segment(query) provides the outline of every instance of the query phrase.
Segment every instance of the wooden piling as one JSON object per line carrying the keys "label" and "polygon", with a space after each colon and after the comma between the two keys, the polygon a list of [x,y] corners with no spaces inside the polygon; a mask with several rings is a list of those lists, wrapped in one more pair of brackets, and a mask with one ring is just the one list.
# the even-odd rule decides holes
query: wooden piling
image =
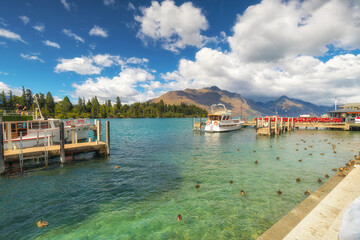
{"label": "wooden piling", "polygon": [[271,119],[269,116],[268,121],[269,135],[270,137],[271,133]]}
{"label": "wooden piling", "polygon": [[71,127],[71,132],[72,144],[76,143],[75,142],[75,133],[76,129],[74,124],[72,124]]}
{"label": "wooden piling", "polygon": [[3,125],[4,124],[0,123],[0,174],[3,174],[5,171],[5,164],[4,153],[3,136]]}
{"label": "wooden piling", "polygon": [[278,133],[278,120],[276,116],[275,118],[275,135],[279,134]]}
{"label": "wooden piling", "polygon": [[60,124],[60,161],[61,163],[65,163],[65,145],[64,128],[64,122],[61,121]]}
{"label": "wooden piling", "polygon": [[11,124],[12,123],[7,123],[7,128],[8,144],[8,149],[11,150],[13,149],[12,140]]}
{"label": "wooden piling", "polygon": [[109,155],[110,155],[110,123],[111,122],[107,121],[105,123],[105,134],[106,154]]}
{"label": "wooden piling", "polygon": [[98,142],[101,141],[100,129],[100,125],[101,125],[100,119],[98,120],[97,121],[97,127],[96,125],[97,129],[97,140]]}

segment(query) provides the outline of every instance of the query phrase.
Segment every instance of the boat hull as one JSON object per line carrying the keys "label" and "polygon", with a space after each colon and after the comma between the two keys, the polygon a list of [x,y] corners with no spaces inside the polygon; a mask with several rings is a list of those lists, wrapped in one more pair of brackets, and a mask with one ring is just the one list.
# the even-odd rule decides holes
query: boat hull
{"label": "boat hull", "polygon": [[240,130],[242,127],[243,123],[242,122],[234,125],[230,125],[212,124],[206,125],[204,130],[206,131],[204,132],[226,132]]}

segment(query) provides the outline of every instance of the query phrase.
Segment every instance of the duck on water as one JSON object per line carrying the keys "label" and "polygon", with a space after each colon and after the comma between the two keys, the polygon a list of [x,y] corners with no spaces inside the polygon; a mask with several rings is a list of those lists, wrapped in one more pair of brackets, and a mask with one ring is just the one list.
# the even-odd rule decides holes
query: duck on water
{"label": "duck on water", "polygon": [[[244,122],[240,119],[232,119],[231,112],[230,110],[227,110],[224,104],[213,104],[211,107],[212,114],[208,114],[208,119],[206,123],[205,130],[205,132],[224,132],[237,130],[241,129],[242,126]],[[214,111],[214,107],[223,107],[223,110]]]}

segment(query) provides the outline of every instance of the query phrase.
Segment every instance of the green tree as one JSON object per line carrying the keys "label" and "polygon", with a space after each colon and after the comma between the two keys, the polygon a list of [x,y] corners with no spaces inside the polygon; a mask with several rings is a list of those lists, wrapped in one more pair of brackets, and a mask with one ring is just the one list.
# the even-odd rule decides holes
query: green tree
{"label": "green tree", "polygon": [[54,117],[55,109],[55,103],[51,93],[49,91],[46,95],[45,101],[45,105],[47,109],[49,112],[48,118],[49,117],[51,116]]}

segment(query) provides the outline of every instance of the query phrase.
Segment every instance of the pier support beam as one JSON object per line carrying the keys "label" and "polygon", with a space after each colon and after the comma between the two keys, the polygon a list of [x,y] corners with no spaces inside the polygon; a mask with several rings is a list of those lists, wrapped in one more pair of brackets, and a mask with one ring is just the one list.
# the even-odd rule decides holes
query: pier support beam
{"label": "pier support beam", "polygon": [[5,171],[5,164],[4,153],[3,136],[3,125],[4,124],[0,123],[0,174],[3,174]]}
{"label": "pier support beam", "polygon": [[106,153],[108,155],[110,155],[110,123],[111,122],[107,121],[105,123],[105,133]]}
{"label": "pier support beam", "polygon": [[271,119],[269,116],[268,121],[269,133],[269,137],[271,134]]}
{"label": "pier support beam", "polygon": [[64,122],[61,121],[60,124],[60,161],[61,163],[65,163],[65,145],[64,128]]}
{"label": "pier support beam", "polygon": [[7,123],[7,129],[8,145],[8,150],[12,150],[13,149],[12,140],[12,134],[11,127],[11,123]]}

